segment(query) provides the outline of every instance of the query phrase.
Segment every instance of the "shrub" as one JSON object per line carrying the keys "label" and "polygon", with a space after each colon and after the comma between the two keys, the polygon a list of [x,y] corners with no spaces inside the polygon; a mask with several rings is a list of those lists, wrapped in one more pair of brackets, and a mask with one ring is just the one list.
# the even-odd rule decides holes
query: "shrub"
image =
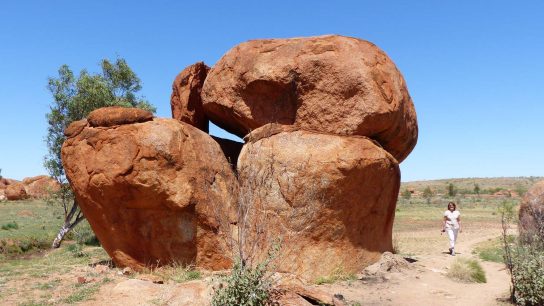
{"label": "shrub", "polygon": [[281,242],[277,242],[272,245],[268,252],[267,258],[253,267],[247,264],[242,260],[237,260],[234,265],[230,274],[224,278],[225,284],[215,291],[212,302],[212,306],[233,306],[237,305],[244,306],[253,306],[266,305],[270,300],[270,292],[272,288],[273,282],[268,273],[271,264],[278,255],[281,247]]}
{"label": "shrub", "polygon": [[485,272],[478,261],[476,259],[458,258],[452,265],[449,270],[447,275],[451,278],[466,282],[486,283],[486,279]]}
{"label": "shrub", "polygon": [[513,273],[513,284],[515,292],[514,301],[520,305],[544,305],[544,248],[532,245],[522,245],[517,246],[514,250],[513,254],[514,262],[512,273]]}
{"label": "shrub", "polygon": [[1,228],[3,230],[5,230],[18,229],[19,227],[17,223],[18,222],[13,221],[2,225]]}
{"label": "shrub", "polygon": [[88,255],[83,251],[83,246],[80,244],[74,243],[76,244],[70,244],[67,249],[74,257],[84,257]]}
{"label": "shrub", "polygon": [[[544,305],[544,273],[544,234],[540,231],[522,233],[516,240],[509,239],[510,224],[514,221],[515,216],[513,203],[503,202],[500,208],[502,219],[502,238],[504,254],[504,262],[510,274],[511,288],[510,297],[513,302],[519,305],[533,306],[536,305]],[[537,224],[537,228],[544,228],[544,219],[538,218],[537,212],[529,209],[529,213],[533,214]]]}

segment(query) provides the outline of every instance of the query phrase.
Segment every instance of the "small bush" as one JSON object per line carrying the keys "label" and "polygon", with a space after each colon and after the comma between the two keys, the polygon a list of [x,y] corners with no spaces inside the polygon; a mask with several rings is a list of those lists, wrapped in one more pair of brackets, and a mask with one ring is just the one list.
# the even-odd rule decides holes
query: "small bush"
{"label": "small bush", "polygon": [[544,249],[533,245],[519,245],[513,249],[513,255],[514,263],[512,273],[514,289],[515,289],[515,302],[519,305],[544,305]]}
{"label": "small bush", "polygon": [[268,273],[273,261],[277,258],[281,248],[281,239],[272,244],[265,259],[261,262],[252,267],[241,260],[237,260],[234,265],[230,274],[224,278],[224,282],[219,289],[215,291],[212,301],[212,306],[257,306],[266,305],[271,299],[270,293],[273,285],[273,281]]}
{"label": "small bush", "polygon": [[478,261],[475,259],[458,258],[452,265],[449,270],[447,275],[451,278],[465,282],[486,283],[486,279],[485,272]]}
{"label": "small bush", "polygon": [[73,239],[79,244],[91,246],[100,246],[100,243],[90,226],[86,221],[83,221],[78,227],[71,231],[70,235],[71,236],[66,238],[71,239]]}
{"label": "small bush", "polygon": [[18,222],[13,221],[2,225],[1,228],[3,230],[9,230],[13,229],[15,230],[19,228],[18,224],[16,223]]}
{"label": "small bush", "polygon": [[68,245],[67,250],[75,257],[84,257],[88,255],[83,251],[83,246],[80,244],[79,244],[75,243],[77,244],[72,244]]}
{"label": "small bush", "polygon": [[226,285],[216,291],[212,301],[212,306],[257,305],[264,305],[270,300],[270,291],[271,285],[270,281],[265,278],[266,270],[264,266],[260,265],[254,268],[244,267],[239,261],[234,264],[231,274],[225,279]]}

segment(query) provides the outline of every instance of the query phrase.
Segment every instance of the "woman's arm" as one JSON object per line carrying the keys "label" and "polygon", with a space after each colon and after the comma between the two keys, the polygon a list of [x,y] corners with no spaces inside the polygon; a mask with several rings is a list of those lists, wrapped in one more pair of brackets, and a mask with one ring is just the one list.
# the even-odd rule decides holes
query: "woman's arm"
{"label": "woman's arm", "polygon": [[444,215],[442,225],[442,230],[440,231],[445,232],[447,217],[445,216]]}
{"label": "woman's arm", "polygon": [[457,219],[457,220],[459,227],[459,232],[462,232],[461,226],[461,222],[460,215]]}

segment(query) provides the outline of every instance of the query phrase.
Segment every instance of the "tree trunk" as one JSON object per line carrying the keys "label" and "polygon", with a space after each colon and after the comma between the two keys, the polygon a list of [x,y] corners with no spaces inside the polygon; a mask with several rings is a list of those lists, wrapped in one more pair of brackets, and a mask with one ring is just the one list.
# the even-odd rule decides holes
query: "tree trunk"
{"label": "tree trunk", "polygon": [[[54,248],[59,248],[65,236],[79,223],[85,218],[82,213],[79,209],[78,203],[74,200],[71,208],[69,213],[65,217],[64,223],[54,240],[51,247]],[[75,219],[72,223],[72,221],[75,215]]]}
{"label": "tree trunk", "polygon": [[52,244],[52,248],[59,248],[65,236],[72,228],[71,228],[69,223],[64,223],[63,225],[56,236]]}

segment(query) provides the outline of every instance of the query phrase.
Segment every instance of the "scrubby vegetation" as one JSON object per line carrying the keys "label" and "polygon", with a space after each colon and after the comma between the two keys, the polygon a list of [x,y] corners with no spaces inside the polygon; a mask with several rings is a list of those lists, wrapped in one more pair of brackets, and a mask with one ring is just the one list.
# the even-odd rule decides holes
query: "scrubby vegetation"
{"label": "scrubby vegetation", "polygon": [[535,218],[536,226],[537,230],[521,232],[515,239],[511,239],[511,224],[517,220],[517,215],[512,205],[508,203],[503,203],[501,207],[501,211],[503,230],[502,240],[503,244],[503,255],[504,261],[510,273],[511,279],[511,300],[518,305],[525,305],[529,306],[540,305],[544,305],[544,230],[544,218],[534,211],[531,212]]}
{"label": "scrubby vegetation", "polygon": [[485,272],[478,261],[475,259],[459,258],[454,261],[449,270],[447,275],[451,278],[465,282],[486,283],[487,281],[485,274]]}

